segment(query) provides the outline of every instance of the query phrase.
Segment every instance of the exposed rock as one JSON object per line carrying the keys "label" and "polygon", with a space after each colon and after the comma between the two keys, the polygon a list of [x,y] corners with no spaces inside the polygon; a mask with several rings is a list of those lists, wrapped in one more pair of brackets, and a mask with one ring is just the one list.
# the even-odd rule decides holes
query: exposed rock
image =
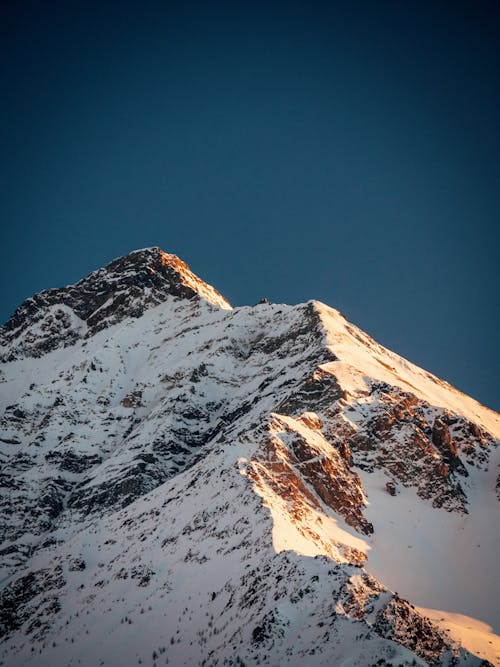
{"label": "exposed rock", "polygon": [[68,569],[73,572],[76,571],[81,571],[85,570],[86,566],[86,565],[85,561],[81,558],[73,558],[70,563]]}
{"label": "exposed rock", "polygon": [[132,391],[123,398],[121,403],[124,407],[129,408],[135,408],[141,406],[142,390],[138,389]]}
{"label": "exposed rock", "polygon": [[397,492],[397,488],[394,482],[390,481],[389,480],[386,484],[386,489],[390,496],[396,496]]}
{"label": "exposed rock", "polygon": [[49,452],[45,456],[45,460],[49,463],[55,466],[60,470],[75,473],[81,473],[88,470],[102,462],[102,457],[96,454],[91,454],[79,453],[72,450],[66,450],[62,451],[54,450]]}
{"label": "exposed rock", "polygon": [[[65,583],[60,565],[52,569],[46,569],[33,571],[9,584],[4,589],[0,595],[0,638],[4,637],[10,633],[20,628],[24,625],[26,633],[30,634],[36,631],[37,637],[42,637],[53,622],[52,615],[61,609],[55,591],[63,587]],[[43,612],[48,615],[46,622],[39,620]]]}
{"label": "exposed rock", "polygon": [[319,430],[322,428],[323,424],[322,420],[318,416],[315,412],[306,412],[299,416],[299,421],[303,422],[306,426],[310,428]]}

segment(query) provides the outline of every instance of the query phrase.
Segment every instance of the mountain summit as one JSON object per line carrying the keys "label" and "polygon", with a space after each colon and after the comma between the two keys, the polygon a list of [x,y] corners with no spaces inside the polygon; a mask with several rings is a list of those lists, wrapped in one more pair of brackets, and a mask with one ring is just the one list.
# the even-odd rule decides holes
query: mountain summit
{"label": "mountain summit", "polygon": [[43,292],[24,302],[0,331],[1,582],[0,603],[0,655],[5,665],[288,665],[498,665],[498,632],[499,416],[441,380],[382,347],[329,306],[314,301],[296,306],[266,303],[235,309],[175,256],[150,247],[118,259],[72,286]]}
{"label": "mountain summit", "polygon": [[74,285],[42,292],[24,302],[0,331],[0,344],[8,347],[11,358],[19,355],[36,357],[61,345],[71,345],[78,339],[91,336],[98,331],[130,317],[139,317],[150,307],[161,303],[169,298],[193,300],[203,299],[209,303],[225,309],[231,309],[230,304],[212,287],[193,274],[187,265],[175,255],[165,253],[158,246],[135,251],[113,261],[105,267],[94,272]]}

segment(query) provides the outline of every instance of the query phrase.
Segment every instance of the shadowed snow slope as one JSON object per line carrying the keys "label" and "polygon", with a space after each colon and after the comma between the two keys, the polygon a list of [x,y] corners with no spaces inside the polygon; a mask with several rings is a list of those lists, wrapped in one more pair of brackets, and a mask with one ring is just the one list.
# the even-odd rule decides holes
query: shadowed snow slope
{"label": "shadowed snow slope", "polygon": [[471,641],[471,630],[456,621],[450,633],[410,603],[472,617],[498,628],[498,416],[442,381],[382,347],[332,309],[316,301],[296,306],[271,304],[234,308],[176,257],[151,247],[118,259],[72,286],[40,293],[22,304],[0,332],[1,582],[0,605],[0,654],[5,665],[316,665],[480,665],[485,643]]}

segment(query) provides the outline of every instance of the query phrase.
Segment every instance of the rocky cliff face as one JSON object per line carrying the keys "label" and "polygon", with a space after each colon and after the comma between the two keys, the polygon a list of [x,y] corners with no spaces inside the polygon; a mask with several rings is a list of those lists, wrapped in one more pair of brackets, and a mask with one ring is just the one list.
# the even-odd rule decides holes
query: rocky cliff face
{"label": "rocky cliff face", "polygon": [[[0,599],[1,654],[5,664],[204,665],[242,664],[479,665],[484,655],[468,651],[385,585],[394,574],[400,593],[417,594],[424,584],[414,573],[426,567],[430,581],[440,581],[439,607],[496,621],[494,593],[487,569],[495,557],[489,545],[497,516],[498,416],[429,374],[378,345],[334,310],[315,302],[292,307],[267,303],[235,309],[177,258],[153,247],[117,260],[73,286],[41,293],[24,303],[1,330],[0,420],[2,593]],[[416,518],[414,533],[441,546],[437,561],[426,543],[412,548],[407,577],[397,574],[406,557],[376,559],[378,553],[406,548],[405,528]],[[471,563],[471,540],[481,540],[484,548],[473,553],[479,596],[457,593]],[[436,606],[433,597],[414,601]],[[444,571],[451,579],[443,589]]]}

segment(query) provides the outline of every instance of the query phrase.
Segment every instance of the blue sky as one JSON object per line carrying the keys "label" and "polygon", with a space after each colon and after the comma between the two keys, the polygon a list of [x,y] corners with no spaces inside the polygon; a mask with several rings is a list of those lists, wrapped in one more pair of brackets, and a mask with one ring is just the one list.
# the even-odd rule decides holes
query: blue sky
{"label": "blue sky", "polygon": [[496,2],[194,3],[4,2],[0,9],[0,46],[1,56],[0,155],[2,242],[0,318],[5,321],[21,301],[37,291],[73,282],[117,256],[152,244],[177,254],[235,305],[251,304],[266,296],[274,301],[294,303],[316,298],[337,308],[382,343],[492,407],[498,408],[498,226],[500,215],[500,39],[500,11]]}

